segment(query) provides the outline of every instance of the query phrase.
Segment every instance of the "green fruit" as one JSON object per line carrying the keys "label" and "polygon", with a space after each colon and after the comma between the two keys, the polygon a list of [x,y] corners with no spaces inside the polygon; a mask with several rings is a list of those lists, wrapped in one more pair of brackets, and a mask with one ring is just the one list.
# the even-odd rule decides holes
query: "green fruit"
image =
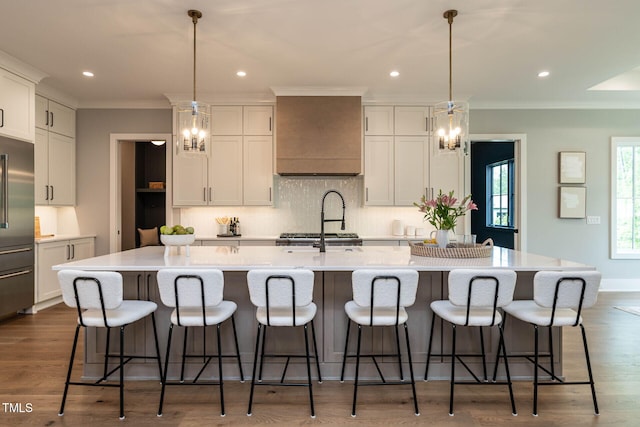
{"label": "green fruit", "polygon": [[167,227],[168,226],[164,225],[160,227],[160,233],[163,234],[167,234]]}
{"label": "green fruit", "polygon": [[194,234],[194,228],[192,227],[186,227],[186,229],[185,229],[188,235],[189,234]]}

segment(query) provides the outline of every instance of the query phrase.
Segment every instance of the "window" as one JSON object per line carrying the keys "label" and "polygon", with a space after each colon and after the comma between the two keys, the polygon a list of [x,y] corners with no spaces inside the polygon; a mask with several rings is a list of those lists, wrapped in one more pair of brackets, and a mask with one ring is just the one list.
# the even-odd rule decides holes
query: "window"
{"label": "window", "polygon": [[514,224],[514,191],[514,159],[494,163],[487,166],[487,188],[490,189],[489,202],[490,209],[487,210],[487,226],[492,227],[496,227],[513,228]]}
{"label": "window", "polygon": [[640,258],[640,137],[612,137],[611,167],[612,175],[611,184],[612,210],[611,233],[611,258],[629,259]]}

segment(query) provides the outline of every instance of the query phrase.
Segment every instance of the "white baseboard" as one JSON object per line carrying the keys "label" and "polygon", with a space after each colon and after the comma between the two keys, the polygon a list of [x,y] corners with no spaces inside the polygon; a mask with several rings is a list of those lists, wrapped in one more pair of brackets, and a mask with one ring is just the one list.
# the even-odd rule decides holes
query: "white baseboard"
{"label": "white baseboard", "polygon": [[53,298],[46,301],[41,302],[37,303],[34,305],[29,309],[23,311],[24,314],[37,314],[38,310],[40,310],[48,308],[57,304],[62,303],[62,296],[58,296]]}
{"label": "white baseboard", "polygon": [[601,281],[600,292],[640,292],[640,279],[602,279]]}

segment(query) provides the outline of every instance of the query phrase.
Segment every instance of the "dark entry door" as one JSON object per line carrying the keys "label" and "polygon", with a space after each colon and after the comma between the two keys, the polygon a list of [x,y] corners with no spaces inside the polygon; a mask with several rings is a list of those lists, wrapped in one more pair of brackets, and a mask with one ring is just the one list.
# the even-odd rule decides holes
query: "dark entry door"
{"label": "dark entry door", "polygon": [[471,191],[474,200],[478,206],[478,211],[471,211],[471,227],[472,233],[477,235],[477,241],[482,242],[489,238],[493,239],[494,245],[514,249],[514,233],[518,232],[515,226],[515,180],[514,141],[471,141]]}

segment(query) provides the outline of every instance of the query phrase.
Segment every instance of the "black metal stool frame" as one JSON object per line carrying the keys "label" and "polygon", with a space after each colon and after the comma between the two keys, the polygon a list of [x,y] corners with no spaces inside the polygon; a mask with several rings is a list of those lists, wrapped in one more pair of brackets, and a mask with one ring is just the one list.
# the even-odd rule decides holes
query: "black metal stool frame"
{"label": "black metal stool frame", "polygon": [[[251,417],[254,392],[255,385],[264,386],[301,386],[308,387],[309,391],[310,407],[311,417],[315,419],[315,412],[312,388],[310,360],[311,356],[309,352],[308,327],[309,323],[311,324],[312,337],[314,346],[316,365],[318,373],[318,382],[322,383],[315,330],[313,320],[303,325],[296,325],[296,305],[295,282],[291,276],[285,275],[272,275],[267,277],[265,284],[267,325],[263,325],[258,321],[256,339],[251,388],[247,415]],[[304,330],[305,346],[305,355],[277,354],[265,354],[266,331],[267,327],[271,326],[270,317],[269,290],[269,282],[275,279],[284,279],[289,281],[291,285],[292,309],[292,315],[293,327],[303,326]],[[285,357],[287,358],[281,378],[279,382],[262,382],[262,372],[265,357]],[[290,359],[293,358],[304,357],[306,360],[308,379],[308,383],[285,383],[285,378]],[[258,355],[260,349],[260,367],[258,379],[258,383],[256,383],[256,370],[258,362]],[[261,334],[262,336],[262,345],[260,348]]]}
{"label": "black metal stool frame", "polygon": [[[165,386],[170,385],[219,385],[220,394],[221,416],[225,416],[222,364],[222,359],[226,357],[232,357],[237,359],[240,373],[241,382],[244,382],[244,378],[239,350],[235,320],[233,314],[231,317],[234,339],[236,350],[236,354],[227,355],[221,354],[220,323],[216,324],[217,354],[207,354],[206,349],[206,327],[211,325],[206,325],[206,312],[204,290],[204,283],[201,277],[196,275],[178,275],[174,281],[174,288],[176,303],[176,308],[177,326],[184,328],[184,335],[181,368],[181,373],[179,382],[167,381],[167,374],[169,365],[171,341],[173,329],[175,325],[171,323],[168,336],[166,353],[164,374],[162,378],[162,388],[158,412],[157,415],[162,416],[165,391]],[[203,345],[202,354],[187,354],[186,348],[187,344],[188,326],[183,326],[180,317],[180,309],[178,289],[178,283],[180,279],[197,279],[200,284],[200,291],[203,325]],[[195,377],[191,382],[185,383],[184,378],[185,364],[186,358],[203,358],[203,365]],[[213,358],[217,358],[218,363],[219,381],[198,381],[200,377]]]}
{"label": "black metal stool frame", "polygon": [[[371,282],[370,299],[369,327],[374,327],[373,322],[374,296],[375,283],[379,280],[395,280],[397,285],[395,325],[394,326],[396,338],[396,343],[397,353],[384,354],[380,353],[374,354],[361,354],[361,345],[362,325],[358,324],[358,337],[356,354],[348,354],[348,346],[351,322],[352,323],[351,319],[347,319],[347,328],[341,373],[340,382],[344,382],[344,376],[346,361],[348,357],[356,357],[356,368],[354,380],[354,391],[352,407],[352,417],[356,417],[356,407],[358,386],[405,385],[411,385],[413,395],[415,415],[420,415],[418,407],[412,361],[409,336],[407,322],[403,323],[405,335],[407,350],[411,381],[407,384],[404,380],[398,326],[400,306],[401,282],[397,276],[375,276]],[[400,381],[387,381],[384,377],[382,372],[377,362],[376,357],[397,357],[399,365]],[[373,382],[359,383],[359,375],[360,357],[371,357],[373,361],[380,378],[380,382]]]}

